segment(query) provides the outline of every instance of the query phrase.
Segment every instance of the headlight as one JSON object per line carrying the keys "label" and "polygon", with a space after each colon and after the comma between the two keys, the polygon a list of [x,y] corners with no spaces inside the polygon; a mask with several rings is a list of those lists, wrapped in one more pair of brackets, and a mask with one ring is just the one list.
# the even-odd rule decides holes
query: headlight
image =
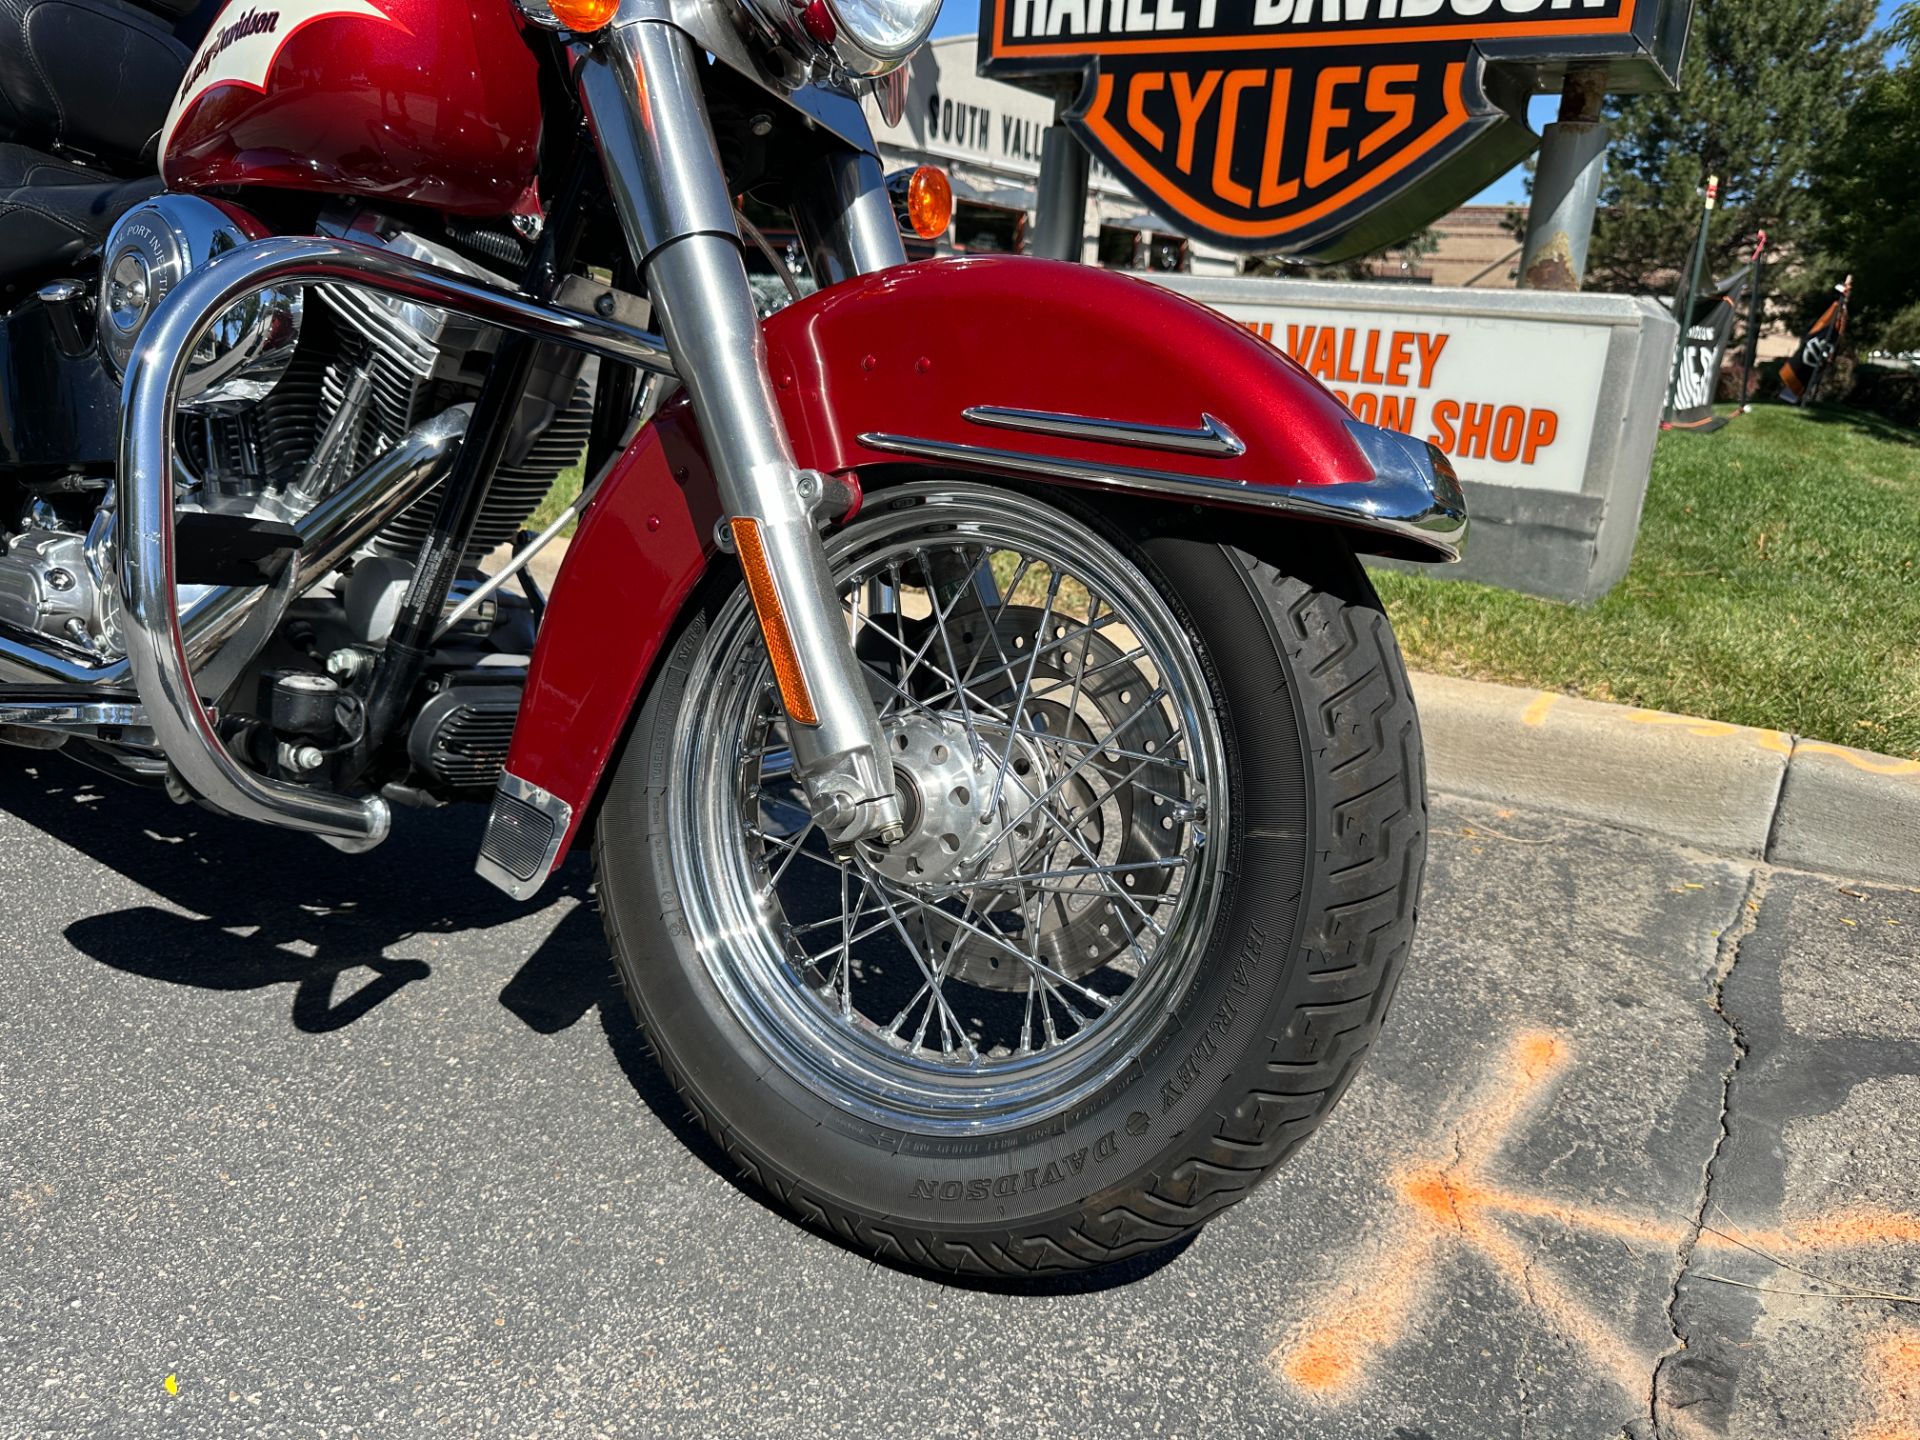
{"label": "headlight", "polygon": [[940,10],[940,0],[749,0],[750,8],[782,38],[805,52],[829,51],[850,73],[871,77],[886,74],[903,64],[928,37]]}
{"label": "headlight", "polygon": [[[877,75],[903,64],[926,39],[940,11],[940,0],[821,0],[839,22],[842,59],[859,74]],[[861,67],[844,54],[847,43],[857,48],[860,56],[871,63]]]}

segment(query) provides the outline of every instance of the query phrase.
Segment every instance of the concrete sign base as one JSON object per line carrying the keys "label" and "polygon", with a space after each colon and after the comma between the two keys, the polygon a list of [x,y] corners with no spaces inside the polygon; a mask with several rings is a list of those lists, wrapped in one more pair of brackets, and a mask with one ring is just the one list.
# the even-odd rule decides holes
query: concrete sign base
{"label": "concrete sign base", "polygon": [[1465,561],[1429,571],[1573,601],[1592,601],[1607,592],[1627,570],[1639,521],[1677,328],[1657,300],[1596,294],[1472,290],[1242,277],[1149,276],[1224,313],[1287,352],[1334,390],[1358,418],[1428,439],[1450,455],[1466,490],[1473,528]]}

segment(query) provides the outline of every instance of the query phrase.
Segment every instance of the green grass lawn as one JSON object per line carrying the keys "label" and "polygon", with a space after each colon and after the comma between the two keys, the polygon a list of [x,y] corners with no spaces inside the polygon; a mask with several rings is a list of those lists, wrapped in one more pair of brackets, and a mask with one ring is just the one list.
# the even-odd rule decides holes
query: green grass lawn
{"label": "green grass lawn", "polygon": [[[583,482],[583,461],[568,468],[558,476],[539,506],[527,522],[527,527],[538,533],[551,524],[579,493]],[[568,526],[562,533],[570,537],[577,527],[577,523]]]}
{"label": "green grass lawn", "polygon": [[1763,406],[1713,436],[1667,434],[1660,438],[1633,562],[1626,578],[1595,606],[1575,607],[1479,585],[1381,571],[1374,575],[1410,664],[1419,669],[1537,687],[1795,733],[1910,758],[1920,758],[1920,434],[1844,408]]}

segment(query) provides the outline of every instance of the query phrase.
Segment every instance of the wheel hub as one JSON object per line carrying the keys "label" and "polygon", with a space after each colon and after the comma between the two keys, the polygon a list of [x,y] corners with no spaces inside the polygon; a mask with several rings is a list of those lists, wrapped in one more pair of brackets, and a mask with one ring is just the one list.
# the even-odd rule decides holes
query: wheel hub
{"label": "wheel hub", "polygon": [[989,736],[971,736],[962,720],[914,712],[887,725],[889,747],[903,799],[904,838],[891,846],[866,846],[868,862],[890,881],[917,886],[942,886],[984,879],[1012,867],[1030,825],[1023,819],[1042,760],[1036,747],[1023,737],[1017,740],[1002,772],[1004,748],[994,751]]}

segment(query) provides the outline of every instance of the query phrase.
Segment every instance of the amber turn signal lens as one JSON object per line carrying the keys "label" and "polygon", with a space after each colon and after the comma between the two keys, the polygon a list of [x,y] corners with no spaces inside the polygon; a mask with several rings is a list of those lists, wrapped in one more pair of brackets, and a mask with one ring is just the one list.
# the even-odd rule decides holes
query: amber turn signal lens
{"label": "amber turn signal lens", "polygon": [[619,8],[619,0],[547,0],[548,7],[556,20],[574,33],[591,33],[603,27],[613,19]]}
{"label": "amber turn signal lens", "polygon": [[924,165],[917,168],[910,177],[907,192],[908,219],[916,234],[922,239],[933,240],[945,234],[952,220],[953,200],[951,185],[946,173],[938,167]]}
{"label": "amber turn signal lens", "polygon": [[797,656],[766,556],[756,519],[736,516],[729,521],[736,549],[768,650],[783,703],[790,719],[801,725],[818,725],[818,717]]}

